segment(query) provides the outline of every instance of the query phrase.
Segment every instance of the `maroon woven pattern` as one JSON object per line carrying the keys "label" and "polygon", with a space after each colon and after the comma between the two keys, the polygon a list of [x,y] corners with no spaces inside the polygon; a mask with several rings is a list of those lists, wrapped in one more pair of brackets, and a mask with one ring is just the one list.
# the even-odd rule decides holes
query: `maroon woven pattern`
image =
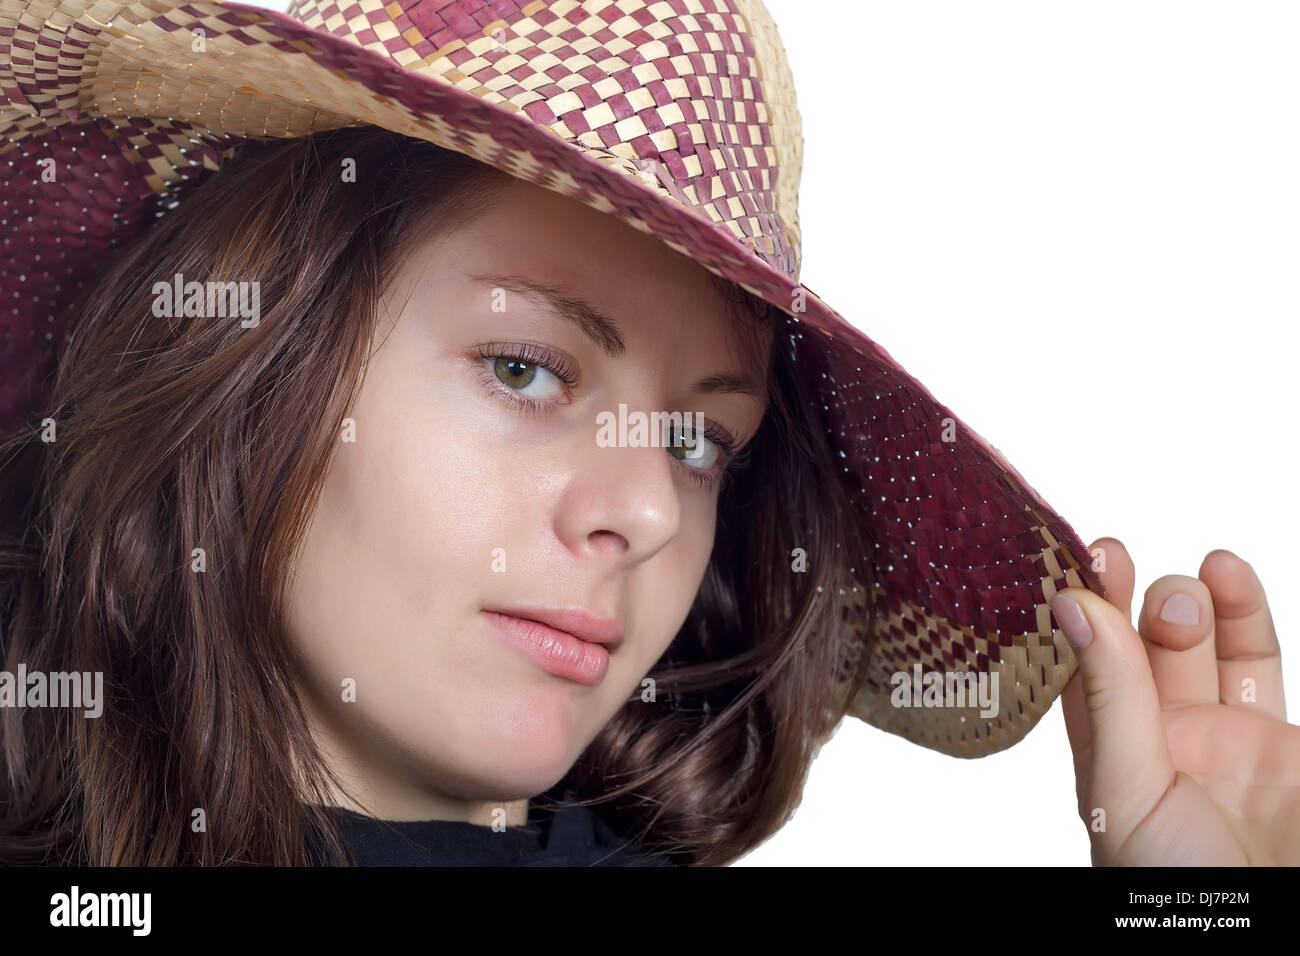
{"label": "maroon woven pattern", "polygon": [[[797,249],[791,248],[773,194],[778,172],[756,46],[727,0],[660,0],[651,7],[615,3],[550,7],[536,1],[521,5],[510,0],[428,0],[380,8],[376,0],[303,0],[290,6],[289,16],[351,42],[440,63],[442,78],[459,83],[470,76],[478,88],[517,105],[534,121],[585,147],[629,147],[636,155],[667,167],[665,179],[685,203],[714,208],[714,220],[736,218],[741,238],[750,242],[783,271],[797,276]],[[493,34],[498,45],[474,54],[463,41]],[[388,24],[395,35],[383,39],[375,29]],[[590,82],[572,84],[575,74]],[[542,70],[539,57],[552,64]]]}
{"label": "maroon woven pattern", "polygon": [[[1005,460],[878,346],[805,288],[807,311],[794,314],[798,273],[797,146],[790,143],[793,103],[782,105],[770,42],[743,32],[741,22],[755,22],[751,0],[570,5],[452,0],[350,5],[303,3],[298,12],[318,29],[281,14],[235,4],[100,1],[90,13],[84,0],[0,0],[1,176],[0,222],[8,267],[0,277],[0,427],[31,427],[42,417],[40,379],[69,330],[58,326],[62,308],[119,248],[166,211],[174,186],[217,168],[225,151],[247,139],[369,122],[437,142],[617,216],[787,312],[848,488],[866,516],[871,553],[851,558],[860,580],[875,582],[855,621],[873,666],[853,712],[876,725],[947,753],[975,757],[1015,743],[1041,717],[1076,665],[1047,605],[1058,588],[1078,585],[1102,592],[1082,541]],[[927,669],[1000,672],[1004,710],[991,720],[967,710],[916,711],[889,707],[890,674],[919,662]],[[204,28],[211,49],[233,43],[257,93],[222,76],[223,58],[188,55],[189,30]],[[57,161],[57,181],[41,182],[40,158]],[[503,41],[473,53],[465,41],[483,44],[484,31]],[[151,71],[177,78],[173,86],[139,78]],[[954,419],[956,441],[942,441],[944,418]],[[865,628],[868,602],[874,606],[875,629]]]}
{"label": "maroon woven pattern", "polygon": [[[126,127],[99,119],[54,127],[39,138],[24,138],[0,157],[0,227],[6,260],[12,264],[0,277],[0,429],[40,402],[42,381],[53,371],[58,348],[70,334],[65,306],[100,272],[112,251],[147,228],[166,208],[148,174],[142,175],[140,163],[165,160],[161,146],[189,133],[186,127],[140,119]],[[190,162],[175,171],[186,179],[217,165],[213,149],[196,141],[186,153]],[[50,159],[55,162],[55,182],[41,182]],[[125,142],[128,135],[136,139],[138,147]]]}

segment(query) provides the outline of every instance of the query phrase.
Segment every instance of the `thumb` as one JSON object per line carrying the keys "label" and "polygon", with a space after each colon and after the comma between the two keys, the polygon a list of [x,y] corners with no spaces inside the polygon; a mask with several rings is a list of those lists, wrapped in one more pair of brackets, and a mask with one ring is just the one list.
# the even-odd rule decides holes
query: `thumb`
{"label": "thumb", "polygon": [[[1079,588],[1065,588],[1051,599],[1051,609],[1077,656],[1092,749],[1088,781],[1079,781],[1082,813],[1087,814],[1098,808],[1105,809],[1107,818],[1125,822],[1120,829],[1130,830],[1149,812],[1175,778],[1175,769],[1167,745],[1158,696],[1144,644],[1124,614],[1094,592]],[[1109,833],[1119,844],[1129,833]]]}

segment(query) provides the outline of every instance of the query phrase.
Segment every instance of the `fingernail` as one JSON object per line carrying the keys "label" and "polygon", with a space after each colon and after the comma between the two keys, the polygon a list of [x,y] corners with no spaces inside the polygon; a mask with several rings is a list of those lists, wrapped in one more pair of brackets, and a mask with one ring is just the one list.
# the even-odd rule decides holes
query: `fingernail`
{"label": "fingernail", "polygon": [[1059,593],[1051,599],[1051,608],[1071,644],[1076,650],[1084,648],[1091,642],[1093,635],[1087,619],[1078,603],[1066,595]]}
{"label": "fingernail", "polygon": [[1160,613],[1160,618],[1167,622],[1180,625],[1195,625],[1199,623],[1199,607],[1194,598],[1183,592],[1176,592],[1167,599],[1162,606]]}

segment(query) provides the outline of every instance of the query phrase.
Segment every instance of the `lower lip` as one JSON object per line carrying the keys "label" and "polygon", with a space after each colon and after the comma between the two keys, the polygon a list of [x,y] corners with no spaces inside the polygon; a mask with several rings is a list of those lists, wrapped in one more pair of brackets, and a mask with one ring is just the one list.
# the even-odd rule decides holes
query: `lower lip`
{"label": "lower lip", "polygon": [[497,630],[544,670],[554,675],[589,686],[595,686],[604,679],[610,660],[610,653],[604,646],[580,640],[572,635],[537,622],[490,611],[482,611]]}

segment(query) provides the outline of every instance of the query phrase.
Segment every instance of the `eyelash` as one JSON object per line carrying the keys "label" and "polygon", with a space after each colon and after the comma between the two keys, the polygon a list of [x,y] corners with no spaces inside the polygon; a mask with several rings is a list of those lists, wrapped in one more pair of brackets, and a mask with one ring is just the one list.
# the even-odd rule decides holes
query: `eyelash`
{"label": "eyelash", "polygon": [[[528,343],[514,344],[492,343],[475,349],[475,354],[482,360],[508,359],[536,366],[550,372],[568,388],[576,386],[578,380],[575,371],[567,361],[550,351]],[[718,445],[726,455],[726,464],[710,473],[684,464],[678,465],[698,487],[707,488],[722,480],[728,479],[748,464],[752,447],[741,453],[736,453],[736,439],[720,426],[714,425],[704,433],[704,437]],[[529,415],[542,413],[553,407],[555,403],[538,400],[523,395],[502,383],[490,369],[483,365],[478,366],[487,394],[504,400],[523,413]]]}

